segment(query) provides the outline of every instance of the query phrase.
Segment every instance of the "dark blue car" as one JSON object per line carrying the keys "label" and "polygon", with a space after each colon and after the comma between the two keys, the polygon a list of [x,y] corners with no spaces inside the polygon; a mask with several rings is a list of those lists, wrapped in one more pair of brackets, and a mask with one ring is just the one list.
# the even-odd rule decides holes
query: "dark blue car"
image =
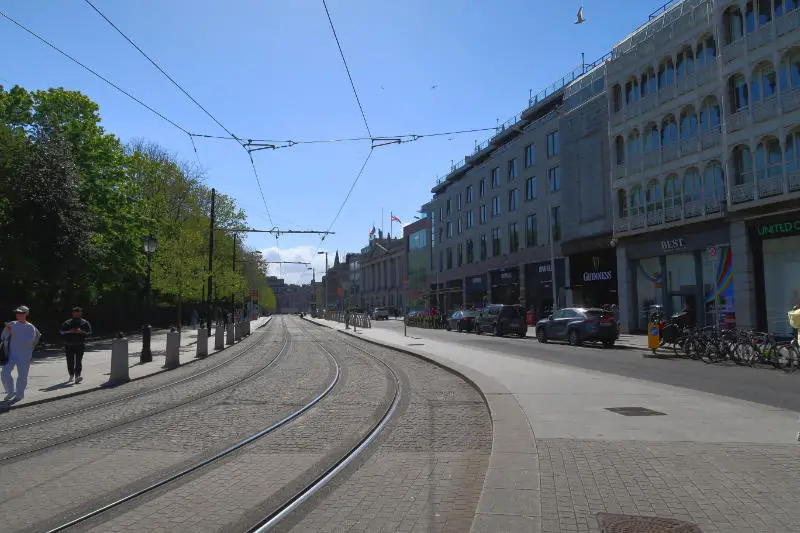
{"label": "dark blue car", "polygon": [[565,340],[571,345],[577,346],[586,341],[602,342],[605,347],[612,347],[619,336],[619,331],[616,318],[612,312],[597,308],[565,308],[557,310],[551,315],[536,324],[536,335],[539,342],[545,343],[551,340]]}

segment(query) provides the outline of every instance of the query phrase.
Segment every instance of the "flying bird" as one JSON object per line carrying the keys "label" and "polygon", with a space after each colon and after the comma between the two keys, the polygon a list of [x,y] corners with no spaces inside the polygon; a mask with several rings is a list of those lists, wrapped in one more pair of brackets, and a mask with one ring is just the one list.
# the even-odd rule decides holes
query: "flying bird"
{"label": "flying bird", "polygon": [[577,16],[577,20],[573,23],[576,24],[580,24],[586,21],[586,20],[583,16],[583,7],[581,6],[578,11]]}
{"label": "flying bird", "polygon": [[438,84],[433,84],[435,85],[432,85],[430,89],[433,90],[437,88],[438,86]]}

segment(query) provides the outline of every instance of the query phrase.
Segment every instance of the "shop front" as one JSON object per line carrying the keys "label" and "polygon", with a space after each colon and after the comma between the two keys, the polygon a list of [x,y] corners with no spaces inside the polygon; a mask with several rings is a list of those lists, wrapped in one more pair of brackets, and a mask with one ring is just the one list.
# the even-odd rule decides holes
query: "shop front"
{"label": "shop front", "polygon": [[794,305],[800,305],[800,211],[790,215],[761,219],[750,224],[748,228],[754,260],[753,266],[756,285],[757,327],[760,331],[766,331],[780,335],[792,335],[792,329],[788,322],[787,313]]}
{"label": "shop front", "polygon": [[472,276],[465,278],[465,305],[468,307],[482,307],[487,301],[487,274],[482,274],[480,275]]}
{"label": "shop front", "polygon": [[705,230],[691,232],[687,229],[678,228],[665,232],[655,232],[625,242],[624,247],[630,276],[632,293],[630,298],[620,297],[621,305],[633,305],[629,327],[633,330],[645,331],[649,312],[655,307],[660,307],[668,315],[689,309],[697,325],[718,325],[732,328],[735,324],[732,257],[729,241],[729,228],[727,223],[707,224]]}
{"label": "shop front", "polygon": [[461,308],[463,304],[463,279],[457,279],[453,280],[445,281],[445,308],[448,312],[457,310]]}
{"label": "shop front", "polygon": [[[552,265],[550,261],[525,264],[525,286],[527,311],[533,311],[537,319],[544,317],[553,310],[553,276]],[[560,303],[563,299],[563,295],[565,284],[565,262],[563,258],[555,259],[556,277],[556,293]]]}
{"label": "shop front", "polygon": [[491,303],[496,304],[519,304],[520,298],[519,267],[506,267],[498,269],[492,270],[488,273],[491,284]]}
{"label": "shop front", "polygon": [[617,269],[616,250],[610,247],[605,250],[573,255],[569,257],[570,273],[570,287],[572,291],[574,306],[579,307],[600,307],[604,305],[618,304],[617,281]]}

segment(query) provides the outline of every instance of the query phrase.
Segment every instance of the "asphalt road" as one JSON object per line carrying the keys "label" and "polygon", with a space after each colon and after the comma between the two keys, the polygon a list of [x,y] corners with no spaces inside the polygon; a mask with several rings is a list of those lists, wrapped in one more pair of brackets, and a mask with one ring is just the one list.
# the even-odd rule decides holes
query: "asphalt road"
{"label": "asphalt road", "polygon": [[[770,368],[754,368],[740,367],[733,364],[710,364],[684,359],[642,358],[643,350],[625,349],[607,349],[589,344],[577,347],[556,343],[541,344],[534,338],[500,337],[414,328],[408,328],[408,335],[419,338],[446,341],[473,348],[566,365],[710,393],[763,404],[784,409],[800,411],[800,373],[789,374]],[[403,333],[403,321],[372,321],[373,327],[389,329]]]}

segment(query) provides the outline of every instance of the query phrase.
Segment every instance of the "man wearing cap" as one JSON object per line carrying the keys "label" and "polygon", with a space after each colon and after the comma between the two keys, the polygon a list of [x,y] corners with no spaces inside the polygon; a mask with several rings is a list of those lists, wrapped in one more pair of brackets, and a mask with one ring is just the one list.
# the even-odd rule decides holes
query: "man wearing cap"
{"label": "man wearing cap", "polygon": [[69,377],[69,382],[75,381],[76,384],[82,382],[82,360],[85,349],[85,340],[92,332],[90,323],[86,320],[82,318],[82,308],[77,306],[72,308],[72,318],[64,322],[60,329],[60,333],[64,339],[65,352]]}
{"label": "man wearing cap", "polygon": [[[7,324],[0,335],[0,341],[7,343],[8,353],[8,363],[4,366],[0,375],[6,394],[4,401],[8,402],[23,400],[25,392],[33,351],[39,341],[41,334],[35,326],[26,320],[29,313],[29,307],[22,305],[14,310],[17,319]],[[17,371],[16,389],[11,373],[15,366]]]}

